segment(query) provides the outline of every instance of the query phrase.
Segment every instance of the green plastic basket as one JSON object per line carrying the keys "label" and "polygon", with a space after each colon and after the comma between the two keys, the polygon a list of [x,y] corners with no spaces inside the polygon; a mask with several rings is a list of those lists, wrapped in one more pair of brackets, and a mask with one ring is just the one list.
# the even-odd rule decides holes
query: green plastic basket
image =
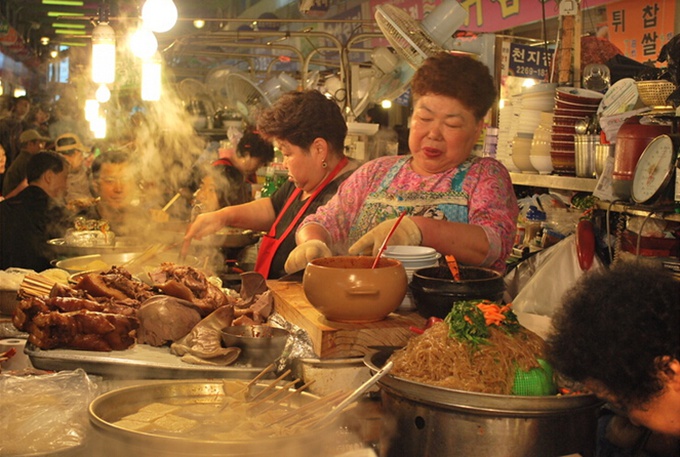
{"label": "green plastic basket", "polygon": [[534,368],[528,371],[516,370],[514,383],[512,390],[512,395],[531,396],[541,396],[554,395],[557,391],[552,368],[548,362],[542,359],[537,359],[540,367]]}

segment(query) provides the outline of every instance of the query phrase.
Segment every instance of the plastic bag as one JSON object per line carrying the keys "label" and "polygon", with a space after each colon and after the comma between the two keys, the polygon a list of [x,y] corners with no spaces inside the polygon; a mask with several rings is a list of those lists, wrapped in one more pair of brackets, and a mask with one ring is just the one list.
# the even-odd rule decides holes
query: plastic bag
{"label": "plastic bag", "polygon": [[69,448],[75,449],[84,445],[89,427],[87,410],[90,402],[96,397],[97,387],[81,368],[74,371],[64,371],[54,374],[34,376],[0,376],[0,437],[0,456],[12,456],[39,453],[50,453]]}
{"label": "plastic bag", "polygon": [[575,235],[570,235],[550,248],[541,252],[530,258],[531,262],[525,261],[505,277],[506,286],[512,298],[513,308],[516,312],[552,317],[554,313],[561,305],[564,293],[575,285],[579,278],[584,274],[604,268],[602,262],[595,255],[591,268],[585,272],[580,268],[577,253]]}

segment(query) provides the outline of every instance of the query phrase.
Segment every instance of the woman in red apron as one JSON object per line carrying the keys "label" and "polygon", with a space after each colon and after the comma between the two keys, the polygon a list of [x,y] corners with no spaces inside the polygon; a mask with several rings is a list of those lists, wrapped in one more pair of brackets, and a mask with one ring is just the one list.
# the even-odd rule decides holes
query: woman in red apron
{"label": "woman in red apron", "polygon": [[216,232],[225,226],[243,228],[267,232],[260,245],[255,270],[270,280],[285,275],[284,264],[291,250],[295,248],[295,232],[297,227],[307,215],[312,214],[335,194],[340,183],[346,179],[357,166],[356,162],[349,160],[344,154],[344,142],[347,131],[346,124],[338,105],[316,90],[288,93],[279,99],[275,105],[261,113],[256,127],[262,136],[271,141],[283,156],[283,163],[288,173],[288,180],[271,196],[240,205],[226,207],[214,212],[199,215],[187,230],[182,247],[182,256],[188,253],[191,241]]}

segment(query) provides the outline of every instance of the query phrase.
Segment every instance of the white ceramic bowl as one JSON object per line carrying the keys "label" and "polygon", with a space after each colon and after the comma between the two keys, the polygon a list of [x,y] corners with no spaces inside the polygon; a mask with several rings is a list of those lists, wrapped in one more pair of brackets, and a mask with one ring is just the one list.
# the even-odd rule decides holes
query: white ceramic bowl
{"label": "white ceramic bowl", "polygon": [[552,159],[548,150],[548,155],[530,155],[530,162],[533,167],[537,170],[539,174],[550,174],[553,170]]}

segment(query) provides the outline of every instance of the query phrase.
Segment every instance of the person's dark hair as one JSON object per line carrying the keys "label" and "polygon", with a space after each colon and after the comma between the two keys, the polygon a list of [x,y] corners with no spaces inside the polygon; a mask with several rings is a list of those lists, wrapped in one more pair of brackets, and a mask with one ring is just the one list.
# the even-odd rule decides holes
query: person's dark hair
{"label": "person's dark hair", "polygon": [[95,158],[91,166],[91,173],[94,180],[98,179],[103,164],[108,163],[117,164],[129,162],[130,158],[128,154],[122,151],[115,150],[111,150],[102,153]]}
{"label": "person's dark hair", "polygon": [[65,170],[69,166],[65,159],[55,152],[51,151],[43,150],[31,156],[27,163],[26,177],[29,184],[36,181],[48,171],[52,171],[55,173],[60,173]]}
{"label": "person's dark hair", "polygon": [[475,115],[478,120],[482,119],[492,106],[496,98],[497,93],[493,78],[485,64],[474,58],[466,55],[440,53],[434,56],[427,58],[417,70],[411,82],[411,90],[415,99],[428,94],[444,95],[458,100]]}
{"label": "person's dark hair", "polygon": [[9,111],[14,111],[19,102],[20,101],[25,100],[29,102],[30,104],[31,100],[28,97],[24,95],[25,96],[14,97],[10,98],[8,106]]}
{"label": "person's dark hair", "polygon": [[678,307],[680,300],[680,283],[665,269],[632,262],[617,262],[609,270],[588,272],[565,296],[562,307],[552,319],[553,329],[547,340],[547,357],[557,371],[576,381],[596,380],[602,383],[623,406],[642,406],[661,392],[664,386],[658,374],[665,370],[668,360],[664,361],[663,357],[680,360],[680,314]]}
{"label": "person's dark hair", "polygon": [[263,164],[271,162],[274,158],[274,149],[271,143],[263,138],[256,132],[251,129],[247,129],[238,143],[236,150],[236,154],[241,157],[248,156],[255,158],[259,158]]}
{"label": "person's dark hair", "polygon": [[308,149],[316,138],[322,138],[328,142],[335,154],[343,155],[344,149],[344,143],[347,132],[347,126],[338,105],[316,90],[287,92],[270,108],[263,111],[258,118],[257,129],[265,138],[285,140],[303,149]]}

